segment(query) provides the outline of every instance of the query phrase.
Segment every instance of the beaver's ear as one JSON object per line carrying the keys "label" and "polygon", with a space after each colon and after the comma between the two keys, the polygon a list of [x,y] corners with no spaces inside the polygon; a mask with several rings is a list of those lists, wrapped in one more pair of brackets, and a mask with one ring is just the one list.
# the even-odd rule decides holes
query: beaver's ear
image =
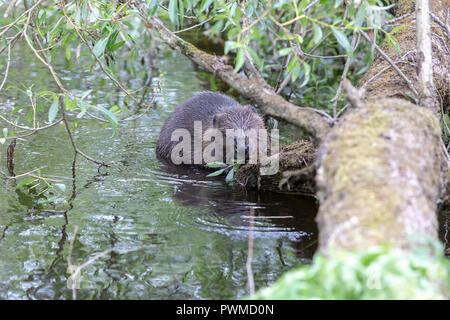
{"label": "beaver's ear", "polygon": [[213,128],[217,128],[218,124],[218,114],[215,114],[213,117],[212,121],[213,125]]}
{"label": "beaver's ear", "polygon": [[257,113],[256,109],[251,105],[249,104],[247,104],[243,106],[254,112],[255,113]]}
{"label": "beaver's ear", "polygon": [[220,118],[223,114],[224,113],[219,113],[214,115],[212,120],[213,128],[218,128],[219,126],[219,122]]}

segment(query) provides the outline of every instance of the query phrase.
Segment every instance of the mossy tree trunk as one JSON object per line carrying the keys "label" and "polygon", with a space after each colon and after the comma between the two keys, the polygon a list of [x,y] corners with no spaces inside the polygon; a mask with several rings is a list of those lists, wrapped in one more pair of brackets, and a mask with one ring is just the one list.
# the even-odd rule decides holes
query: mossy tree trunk
{"label": "mossy tree trunk", "polygon": [[[438,201],[443,195],[447,161],[443,156],[439,119],[436,108],[420,107],[408,101],[411,91],[404,80],[391,67],[383,73],[379,72],[387,68],[388,62],[379,55],[360,83],[360,87],[365,87],[365,102],[362,107],[350,111],[330,133],[320,147],[318,154],[318,167],[316,179],[320,204],[317,220],[320,232],[319,239],[319,250],[326,253],[330,248],[361,249],[377,244],[390,243],[406,248],[417,239],[424,236],[437,239],[438,229],[436,209]],[[444,100],[449,100],[449,72],[448,55],[443,49],[445,36],[441,34],[441,38],[432,36],[434,80],[437,90]],[[409,59],[420,67],[420,60],[415,58],[415,29],[407,27],[400,30],[396,35],[403,54],[410,52]],[[431,1],[431,11],[445,22],[448,1]],[[418,87],[416,69],[407,64],[398,65],[416,88]],[[399,0],[396,16],[401,16],[415,9],[412,2]],[[389,56],[394,62],[400,59],[400,54],[392,52]],[[400,22],[411,25],[414,14]],[[433,32],[439,34],[439,28],[433,28]]]}

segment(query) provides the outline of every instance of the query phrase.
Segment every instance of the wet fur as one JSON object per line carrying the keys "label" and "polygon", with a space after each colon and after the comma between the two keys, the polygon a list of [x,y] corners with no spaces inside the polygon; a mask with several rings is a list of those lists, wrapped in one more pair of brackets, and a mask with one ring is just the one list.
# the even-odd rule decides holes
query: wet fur
{"label": "wet fur", "polygon": [[[180,142],[176,141],[171,141],[172,132],[176,129],[184,128],[188,130],[193,138],[194,121],[202,121],[203,129],[203,133],[209,128],[216,128],[222,131],[225,138],[225,129],[241,129],[245,130],[254,129],[264,129],[264,122],[251,106],[242,106],[236,101],[225,95],[213,92],[206,91],[198,93],[192,97],[180,103],[164,124],[157,142],[156,153],[159,158],[170,160],[172,149]],[[204,143],[203,147],[207,146]]]}

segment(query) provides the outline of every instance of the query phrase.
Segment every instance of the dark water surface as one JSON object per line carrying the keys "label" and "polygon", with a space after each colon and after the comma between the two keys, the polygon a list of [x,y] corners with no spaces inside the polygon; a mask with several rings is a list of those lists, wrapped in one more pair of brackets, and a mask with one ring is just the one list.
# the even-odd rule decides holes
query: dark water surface
{"label": "dark water surface", "polygon": [[[186,58],[170,51],[160,51],[158,58],[159,72],[154,72],[150,85],[154,88],[161,72],[163,92],[157,97],[157,106],[140,119],[122,124],[115,134],[109,124],[83,117],[73,127],[74,136],[80,149],[94,158],[115,162],[111,168],[97,170],[97,166],[78,156],[76,169],[72,172],[73,150],[62,124],[17,142],[14,173],[19,174],[43,166],[42,175],[62,180],[65,187],[63,195],[49,204],[40,204],[24,189],[16,190],[16,183],[2,180],[0,190],[0,299],[72,299],[72,291],[67,288],[69,246],[77,225],[78,231],[71,256],[72,265],[81,265],[97,254],[112,248],[108,253],[83,269],[77,299],[197,299],[240,298],[248,294],[246,265],[250,224],[254,231],[253,272],[257,288],[271,284],[286,270],[310,261],[317,244],[317,231],[314,218],[317,209],[315,198],[245,190],[236,185],[229,185],[216,178],[206,178],[204,173],[170,168],[156,160],[154,149],[160,128],[177,103],[208,87],[209,81],[201,78]],[[91,103],[109,108],[113,104],[123,105],[123,96],[95,66],[92,72],[87,60],[66,62],[62,51],[55,65],[65,87],[78,94],[89,89],[93,90],[86,99]],[[30,88],[35,92],[43,90],[57,90],[47,70],[35,60],[26,48],[19,48],[23,55],[13,57],[8,84],[23,90]],[[16,107],[29,102],[26,94],[14,89],[0,91],[0,112],[12,118],[26,119],[26,113],[21,111],[12,116],[8,114]],[[130,75],[121,70],[116,73],[123,84],[132,91],[145,85],[148,68],[136,64],[136,74]],[[42,125],[47,118],[46,111],[39,117]],[[4,157],[0,160],[2,170],[7,172]],[[252,214],[269,218],[251,220]],[[287,140],[289,130],[282,130],[281,135]],[[0,149],[5,156],[7,142]],[[6,66],[2,56],[1,71]],[[69,115],[74,120],[78,111]],[[150,88],[146,101],[152,97]]]}

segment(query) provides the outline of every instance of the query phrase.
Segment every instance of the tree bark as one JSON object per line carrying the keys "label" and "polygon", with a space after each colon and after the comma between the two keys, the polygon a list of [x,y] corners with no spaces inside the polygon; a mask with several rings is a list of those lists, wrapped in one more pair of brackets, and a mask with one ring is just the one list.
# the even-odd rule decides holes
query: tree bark
{"label": "tree bark", "polygon": [[[366,85],[366,102],[362,107],[349,112],[327,137],[318,151],[318,169],[316,177],[320,206],[317,218],[319,230],[319,251],[328,252],[330,248],[361,249],[379,244],[390,243],[406,249],[417,240],[426,237],[437,239],[438,224],[436,211],[438,201],[443,195],[448,163],[442,150],[440,125],[436,108],[428,108],[420,107],[407,101],[412,94],[406,83],[392,68],[381,74],[378,73],[389,65],[386,60],[378,55],[370,69],[360,83],[360,87],[377,74],[378,78]],[[448,85],[449,65],[442,62],[449,58],[445,51],[440,51],[445,44],[437,37],[433,42],[433,59],[434,81],[441,96],[448,97]],[[416,41],[415,30],[407,27],[397,32],[396,37],[403,53],[410,52],[414,58]],[[415,69],[406,64],[399,66],[416,88],[420,87]],[[432,12],[439,17],[445,17],[445,1],[433,1]],[[412,1],[398,1],[398,17],[414,9],[411,5]],[[391,53],[390,58],[397,62],[401,56],[397,53]],[[401,23],[409,24],[415,17],[411,16]],[[421,63],[418,59],[414,59],[417,64]],[[440,32],[435,26],[434,32]]]}

